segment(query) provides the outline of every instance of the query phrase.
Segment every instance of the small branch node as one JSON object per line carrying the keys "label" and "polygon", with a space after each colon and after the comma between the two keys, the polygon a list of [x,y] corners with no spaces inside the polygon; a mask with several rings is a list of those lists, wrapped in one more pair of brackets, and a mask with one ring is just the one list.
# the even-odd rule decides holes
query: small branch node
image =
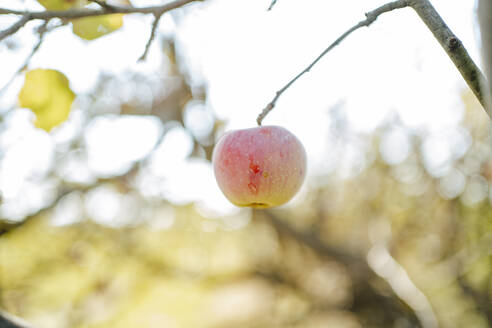
{"label": "small branch node", "polygon": [[49,20],[45,20],[40,26],[36,28],[36,31],[38,35],[38,41],[34,46],[30,53],[27,57],[22,65],[16,71],[11,77],[7,83],[0,89],[0,95],[2,95],[8,88],[15,79],[17,75],[24,71],[28,66],[33,56],[34,56],[41,46],[44,40],[44,36],[48,31],[47,25],[48,27]]}
{"label": "small branch node", "polygon": [[459,45],[460,41],[455,37],[449,37],[447,41],[448,49],[451,51],[453,51],[457,49]]}

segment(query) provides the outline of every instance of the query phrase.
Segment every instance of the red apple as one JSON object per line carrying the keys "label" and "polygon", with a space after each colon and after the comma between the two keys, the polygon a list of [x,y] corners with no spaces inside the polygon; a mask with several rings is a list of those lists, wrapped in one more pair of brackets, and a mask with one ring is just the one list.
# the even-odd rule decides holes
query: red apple
{"label": "red apple", "polygon": [[278,206],[288,202],[297,192],[300,188],[306,175],[306,153],[300,141],[290,131],[278,126],[261,126],[255,128],[231,131],[221,138],[214,149],[212,160],[216,179],[221,190],[229,201],[238,206],[245,206],[263,208]]}

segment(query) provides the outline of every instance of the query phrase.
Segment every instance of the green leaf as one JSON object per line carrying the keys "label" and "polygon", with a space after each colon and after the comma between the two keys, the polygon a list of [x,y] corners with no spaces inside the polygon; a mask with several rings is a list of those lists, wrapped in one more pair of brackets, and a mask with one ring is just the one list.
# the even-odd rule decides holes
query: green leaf
{"label": "green leaf", "polygon": [[24,84],[18,96],[20,106],[31,109],[36,116],[35,125],[40,128],[49,131],[54,127],[62,123],[68,118],[75,95],[69,86],[69,82],[65,75],[58,71],[49,69],[35,69],[26,73]]}

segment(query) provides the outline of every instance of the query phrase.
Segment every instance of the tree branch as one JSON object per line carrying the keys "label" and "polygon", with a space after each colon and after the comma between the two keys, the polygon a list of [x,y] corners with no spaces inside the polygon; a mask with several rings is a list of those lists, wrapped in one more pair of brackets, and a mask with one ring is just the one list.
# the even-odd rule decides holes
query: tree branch
{"label": "tree branch", "polygon": [[39,49],[44,40],[45,33],[49,31],[48,30],[47,26],[49,22],[47,19],[42,25],[37,28],[38,36],[39,36],[38,41],[35,45],[32,50],[23,63],[12,76],[9,80],[0,90],[0,95],[1,95],[7,90],[11,83],[15,80],[16,76],[24,70],[28,66],[30,61],[34,55]]}
{"label": "tree branch", "polygon": [[21,28],[31,19],[32,19],[29,14],[25,14],[21,17],[22,18],[8,28],[2,31],[0,31],[0,41],[7,37],[7,36],[11,35],[15,33]]}
{"label": "tree branch", "polygon": [[98,9],[83,9],[77,8],[59,11],[34,11],[36,12],[23,11],[0,8],[0,15],[5,15],[9,14],[22,16],[22,18],[16,23],[7,29],[0,32],[0,40],[15,33],[29,21],[38,19],[43,20],[49,20],[53,18],[70,19],[80,18],[92,16],[98,16],[116,13],[129,14],[135,13],[161,15],[168,11],[181,7],[189,3],[203,0],[176,0],[163,5],[143,7],[136,7],[111,5],[111,7],[106,6]]}
{"label": "tree branch", "polygon": [[144,52],[138,60],[139,61],[143,61],[145,60],[151,45],[155,37],[157,28],[162,14],[156,14],[152,26],[150,36],[146,44]]}
{"label": "tree branch", "polygon": [[[468,85],[484,108],[486,108],[484,97],[481,87],[482,83],[486,81],[480,70],[470,57],[463,45],[444,22],[428,0],[398,0],[386,4],[366,14],[366,19],[355,25],[344,33],[327,48],[308,66],[279,90],[276,93],[274,98],[267,105],[257,117],[257,122],[260,126],[263,120],[275,106],[278,99],[285,91],[303,75],[311,70],[312,67],[323,57],[354,31],[364,26],[369,26],[382,14],[397,9],[408,7],[412,7],[431,31],[444,49],[457,68]],[[487,114],[492,118],[492,113],[486,110]]]}
{"label": "tree branch", "polygon": [[409,6],[408,0],[398,0],[386,4],[370,12],[366,13],[366,19],[361,21],[345,32],[323,51],[315,60],[296,76],[286,84],[286,85],[276,92],[275,96],[270,102],[262,111],[257,118],[258,125],[261,126],[263,120],[275,106],[277,101],[282,94],[303,75],[311,70],[314,65],[323,57],[353,32],[362,27],[371,25],[381,14],[397,9],[403,8]]}
{"label": "tree branch", "polygon": [[409,0],[411,6],[416,12],[429,29],[440,44],[461,74],[463,78],[488,114],[492,119],[492,113],[486,110],[485,99],[481,86],[486,79],[480,70],[471,58],[460,40],[456,37],[443,20],[432,5],[428,0]]}

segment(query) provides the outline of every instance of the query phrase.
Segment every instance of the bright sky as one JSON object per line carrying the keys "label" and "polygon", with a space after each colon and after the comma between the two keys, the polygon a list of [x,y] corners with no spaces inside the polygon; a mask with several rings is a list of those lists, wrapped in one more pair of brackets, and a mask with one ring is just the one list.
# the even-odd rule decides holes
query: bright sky
{"label": "bright sky", "polygon": [[[457,127],[463,116],[463,106],[459,97],[465,86],[456,69],[427,29],[410,8],[382,15],[371,27],[357,31],[323,59],[280,98],[274,111],[264,120],[264,124],[282,125],[298,136],[307,150],[309,167],[308,185],[315,182],[317,176],[337,170],[342,177],[349,177],[362,170],[367,163],[362,151],[366,142],[363,137],[345,141],[333,135],[333,108],[345,114],[348,131],[368,133],[396,114],[412,130],[395,128],[387,133],[380,149],[383,157],[389,164],[398,164],[405,160],[411,150],[410,131],[427,131],[429,135],[423,146],[425,164],[430,173],[448,179],[460,179],[447,163],[465,152],[470,144],[469,132]],[[363,18],[365,13],[388,1],[374,0],[330,1],[320,0],[279,0],[272,11],[266,12],[270,0],[210,0],[206,3],[189,6],[185,12],[165,16],[160,25],[161,34],[176,32],[180,51],[197,82],[205,82],[208,87],[208,103],[205,109],[190,103],[185,120],[194,133],[205,134],[211,127],[211,114],[226,121],[226,130],[253,127],[258,114],[280,88],[308,64],[339,35]],[[181,204],[196,201],[198,209],[206,216],[235,215],[242,212],[228,203],[217,188],[209,162],[187,158],[193,148],[190,133],[173,123],[165,127],[154,117],[120,117],[108,115],[95,119],[83,134],[88,150],[87,158],[71,151],[60,166],[67,180],[89,182],[97,176],[109,176],[123,172],[133,161],[146,157],[163,131],[169,131],[138,178],[137,184],[145,196],[162,198]],[[75,107],[70,120],[50,134],[34,129],[31,124],[32,116],[27,110],[16,110],[8,115],[8,128],[0,133],[0,189],[5,201],[0,207],[0,215],[17,219],[47,203],[53,195],[53,181],[44,177],[57,159],[57,152],[83,125],[84,115]],[[118,74],[129,71],[150,74],[160,68],[161,54],[155,41],[146,62],[137,63],[146,42],[151,24],[151,16],[125,16],[125,25],[121,30],[91,42],[83,41],[72,34],[70,27],[60,28],[47,36],[46,41],[31,62],[30,68],[55,68],[69,77],[72,89],[78,94],[90,91],[102,71]],[[432,2],[451,28],[463,42],[474,59],[479,62],[473,1],[432,0]],[[71,211],[83,205],[89,210],[105,207],[95,200],[103,199],[107,210],[100,215],[100,222],[112,225],[123,215],[117,209],[129,201],[102,187],[94,191],[99,197],[88,196],[82,203],[80,195],[71,195],[62,205]],[[15,36],[23,48],[13,52],[0,43],[0,86],[4,85],[22,63],[36,41],[32,33],[35,24],[30,24]],[[20,76],[0,98],[0,111],[6,111],[14,105],[23,80]],[[41,8],[35,1],[19,1],[16,8]],[[134,0],[133,5],[158,4],[164,1]],[[16,19],[0,20],[0,30]],[[239,219],[235,226],[241,226],[247,219]],[[295,200],[286,206],[297,206]]]}

